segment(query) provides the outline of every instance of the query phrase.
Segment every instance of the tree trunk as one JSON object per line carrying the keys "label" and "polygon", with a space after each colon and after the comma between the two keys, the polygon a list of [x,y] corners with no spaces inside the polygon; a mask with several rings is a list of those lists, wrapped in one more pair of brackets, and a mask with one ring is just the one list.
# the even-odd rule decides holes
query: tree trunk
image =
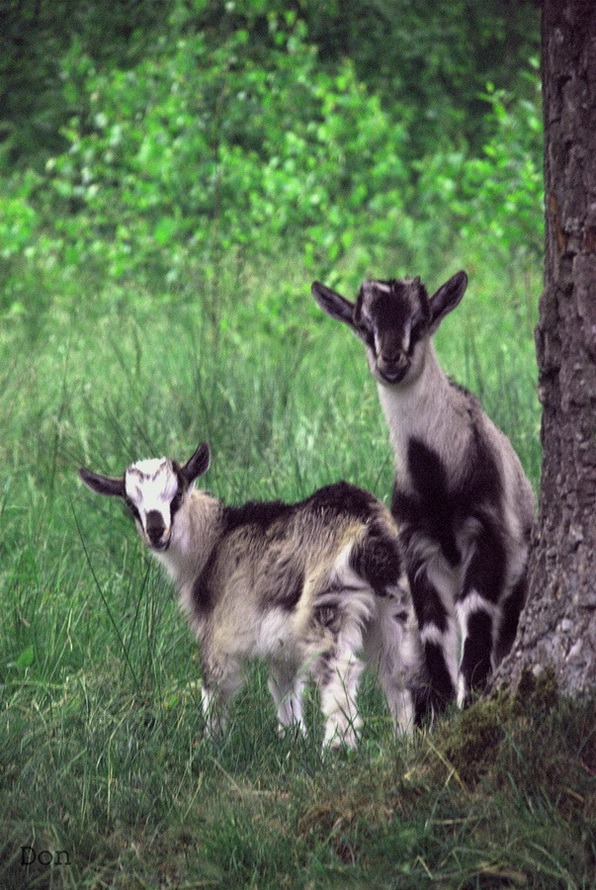
{"label": "tree trunk", "polygon": [[596,4],[595,0],[543,0],[542,41],[542,71],[545,137],[545,188],[546,244],[545,287],[541,298],[536,340],[539,374],[539,392],[543,410],[541,437],[544,451],[538,521],[530,556],[529,573],[529,595],[514,648],[495,674],[495,686],[505,680],[516,686],[524,668],[536,672],[549,664],[554,670],[562,692],[574,696],[595,688],[596,679]]}

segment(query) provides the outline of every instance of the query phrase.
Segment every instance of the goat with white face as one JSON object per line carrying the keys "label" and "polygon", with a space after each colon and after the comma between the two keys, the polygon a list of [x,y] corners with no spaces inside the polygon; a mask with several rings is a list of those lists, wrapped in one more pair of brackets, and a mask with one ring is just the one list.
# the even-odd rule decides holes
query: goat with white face
{"label": "goat with white face", "polygon": [[377,671],[391,714],[400,732],[412,731],[415,693],[422,659],[416,621],[401,556],[396,526],[389,511],[370,493],[344,482],[328,485],[297,504],[250,502],[240,507],[227,507],[204,490],[194,489],[194,481],[209,468],[210,449],[203,443],[184,466],[168,458],[140,461],[129,467],[121,478],[106,477],[81,468],[78,475],[93,492],[123,498],[134,517],[139,534],[170,575],[178,591],[180,603],[201,646],[203,697],[208,729],[221,728],[226,710],[243,683],[243,665],[249,658],[260,658],[269,665],[269,687],[275,702],[281,728],[294,724],[303,729],[301,693],[308,674],[314,675],[321,691],[321,706],[326,719],[325,745],[354,747],[361,723],[355,699],[362,666],[358,653]]}
{"label": "goat with white face", "polygon": [[[507,437],[495,427],[472,394],[449,379],[438,364],[431,339],[444,317],[459,304],[468,283],[463,271],[450,278],[430,299],[420,278],[383,281],[364,281],[354,304],[318,281],[312,285],[313,296],[328,315],[347,324],[365,344],[369,368],[377,383],[381,405],[389,427],[396,469],[392,511],[398,523],[430,681],[429,702],[435,711],[456,694],[460,707],[467,703],[473,690],[482,690],[491,671],[512,646],[526,591],[526,564],[534,504],[531,486]],[[457,656],[458,628],[461,656]]]}

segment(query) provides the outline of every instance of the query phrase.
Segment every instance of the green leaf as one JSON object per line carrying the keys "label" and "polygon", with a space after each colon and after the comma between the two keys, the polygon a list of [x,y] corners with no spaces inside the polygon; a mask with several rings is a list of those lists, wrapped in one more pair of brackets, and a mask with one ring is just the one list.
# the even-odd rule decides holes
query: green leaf
{"label": "green leaf", "polygon": [[29,668],[33,663],[34,659],[34,648],[32,644],[22,651],[16,660],[16,666],[21,669]]}

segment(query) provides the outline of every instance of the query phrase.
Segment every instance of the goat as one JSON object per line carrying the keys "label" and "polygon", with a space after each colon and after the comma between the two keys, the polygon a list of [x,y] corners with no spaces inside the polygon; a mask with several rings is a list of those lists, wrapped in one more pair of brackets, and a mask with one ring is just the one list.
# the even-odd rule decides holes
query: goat
{"label": "goat", "polygon": [[[445,315],[458,306],[467,286],[467,275],[462,270],[446,281],[430,299],[420,279],[363,281],[355,304],[319,282],[312,283],[313,296],[328,315],[347,324],[365,344],[370,371],[375,379],[396,459],[392,512],[398,524],[430,683],[426,704],[434,712],[455,696],[460,707],[467,706],[473,693],[483,689],[492,670],[512,646],[526,593],[526,565],[534,508],[533,492],[509,439],[490,420],[474,395],[448,378],[438,363],[431,339]],[[458,629],[461,657],[457,656]]]}
{"label": "goat", "polygon": [[345,482],[328,485],[297,504],[252,501],[238,507],[228,506],[193,484],[210,466],[210,448],[203,442],[184,465],[166,458],[140,461],[129,466],[122,478],[110,478],[80,468],[79,477],[95,493],[123,498],[135,520],[138,533],[170,575],[201,649],[202,699],[208,733],[222,729],[228,707],[243,684],[243,664],[253,656],[264,660],[269,668],[268,686],[276,705],[280,730],[295,725],[304,732],[301,695],[308,674],[314,675],[320,689],[322,710],[326,719],[324,745],[355,747],[361,723],[356,704],[357,683],[363,666],[356,654],[362,649],[368,663],[376,670],[398,731],[409,734],[413,725],[417,677],[422,658],[416,621],[401,556],[396,526],[388,509],[370,493]]}

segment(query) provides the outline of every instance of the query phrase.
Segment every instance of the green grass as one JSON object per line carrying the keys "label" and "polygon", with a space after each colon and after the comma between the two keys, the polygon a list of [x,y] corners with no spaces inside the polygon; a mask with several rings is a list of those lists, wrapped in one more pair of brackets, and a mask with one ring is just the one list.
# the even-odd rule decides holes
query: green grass
{"label": "green grass", "polygon": [[[314,691],[309,694],[307,739],[278,739],[263,671],[253,669],[224,740],[216,744],[204,738],[198,703],[200,686],[197,652],[168,585],[117,504],[92,497],[76,479],[78,465],[117,474],[134,459],[165,454],[185,459],[200,439],[209,439],[215,456],[205,484],[230,503],[255,497],[297,499],[333,479],[349,478],[389,500],[392,470],[387,436],[359,343],[316,310],[305,272],[289,266],[258,275],[248,269],[221,282],[206,320],[199,299],[190,293],[117,295],[85,285],[78,301],[56,300],[44,313],[18,318],[0,331],[0,604],[2,608],[0,682],[0,887],[5,888],[273,888],[534,888],[589,890],[596,869],[594,812],[596,759],[592,702],[570,704],[544,686],[522,690],[517,700],[478,705],[407,744],[394,740],[378,689],[367,676],[361,695],[366,730],[359,750],[349,755],[321,754],[322,730]],[[540,459],[532,332],[539,282],[501,290],[497,272],[484,271],[473,278],[462,307],[445,322],[437,344],[447,370],[482,395],[486,407],[512,438],[536,486]],[[21,848],[68,853],[68,861],[21,866]]]}

